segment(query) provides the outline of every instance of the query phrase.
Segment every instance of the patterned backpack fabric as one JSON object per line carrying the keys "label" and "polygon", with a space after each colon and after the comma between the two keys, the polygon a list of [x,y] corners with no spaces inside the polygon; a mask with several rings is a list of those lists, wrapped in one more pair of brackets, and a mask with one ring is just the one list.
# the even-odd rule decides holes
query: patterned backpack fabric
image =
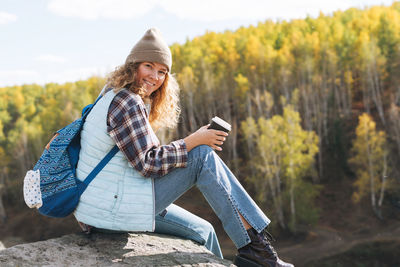
{"label": "patterned backpack fabric", "polygon": [[24,180],[24,198],[27,205],[31,208],[36,207],[41,214],[51,217],[66,217],[74,211],[79,202],[79,198],[88,185],[108,162],[118,151],[118,147],[114,146],[113,148],[94,169],[82,183],[76,176],[76,169],[79,158],[80,146],[80,133],[86,118],[92,108],[102,96],[100,96],[95,103],[85,107],[82,112],[82,117],[56,132],[56,133],[47,146],[32,171],[28,171]]}

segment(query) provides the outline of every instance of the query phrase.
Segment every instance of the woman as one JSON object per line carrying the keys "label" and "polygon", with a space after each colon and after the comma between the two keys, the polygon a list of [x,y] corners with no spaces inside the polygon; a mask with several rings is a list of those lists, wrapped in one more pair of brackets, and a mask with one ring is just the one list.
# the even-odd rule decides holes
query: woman
{"label": "woman", "polygon": [[88,116],[81,133],[81,149],[77,172],[78,179],[83,180],[111,148],[116,144],[120,150],[96,177],[81,196],[80,202],[74,214],[80,224],[87,229],[91,227],[116,231],[151,231],[188,238],[203,244],[216,255],[223,258],[216,234],[211,224],[172,203],[194,185],[198,187],[221,220],[225,230],[239,250],[238,265],[244,262],[257,263],[263,266],[293,266],[283,262],[278,258],[267,237],[264,230],[270,221],[259,208],[246,192],[232,173],[214,151],[219,151],[228,134],[222,131],[207,129],[207,125],[183,139],[178,140],[166,145],[161,145],[152,128],[171,127],[176,125],[179,114],[178,101],[178,85],[170,73],[172,62],[171,52],[156,28],[147,31],[140,41],[134,46],[125,63],[111,74],[102,97],[94,107]]}

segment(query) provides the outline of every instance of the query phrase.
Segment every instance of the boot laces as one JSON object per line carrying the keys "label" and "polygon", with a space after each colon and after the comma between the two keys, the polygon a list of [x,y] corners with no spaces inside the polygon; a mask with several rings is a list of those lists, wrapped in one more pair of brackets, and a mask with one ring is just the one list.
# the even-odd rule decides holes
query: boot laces
{"label": "boot laces", "polygon": [[271,242],[272,242],[276,241],[274,237],[267,231],[264,229],[262,232],[262,234],[263,240],[266,246],[271,252],[275,257],[277,257],[277,253],[271,244]]}
{"label": "boot laces", "polygon": [[265,239],[272,242],[274,242],[277,240],[271,235],[273,234],[270,234],[265,228],[262,232]]}

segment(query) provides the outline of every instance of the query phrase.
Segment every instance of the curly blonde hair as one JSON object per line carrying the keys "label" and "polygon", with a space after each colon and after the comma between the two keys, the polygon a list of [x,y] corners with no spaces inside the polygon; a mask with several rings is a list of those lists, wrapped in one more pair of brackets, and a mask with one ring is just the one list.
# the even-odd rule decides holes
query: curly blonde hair
{"label": "curly blonde hair", "polygon": [[162,85],[147,98],[145,96],[145,89],[140,86],[136,78],[138,68],[141,62],[135,63],[127,63],[116,68],[115,71],[111,72],[107,80],[107,86],[113,87],[114,92],[116,93],[125,88],[137,94],[146,102],[150,101],[151,105],[151,110],[149,116],[149,121],[152,127],[155,131],[162,128],[172,128],[176,127],[180,113],[179,102],[179,86],[173,75],[166,73],[165,79]]}

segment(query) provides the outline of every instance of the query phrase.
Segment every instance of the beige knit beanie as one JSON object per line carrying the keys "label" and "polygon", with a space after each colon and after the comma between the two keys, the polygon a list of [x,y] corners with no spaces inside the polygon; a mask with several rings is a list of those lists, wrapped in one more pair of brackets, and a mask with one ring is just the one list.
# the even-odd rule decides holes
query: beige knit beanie
{"label": "beige knit beanie", "polygon": [[132,63],[148,61],[146,62],[155,62],[163,64],[167,66],[170,71],[172,64],[172,59],[171,52],[168,46],[161,36],[161,32],[156,28],[152,28],[147,30],[143,37],[138,41],[131,51],[127,58],[125,63]]}

